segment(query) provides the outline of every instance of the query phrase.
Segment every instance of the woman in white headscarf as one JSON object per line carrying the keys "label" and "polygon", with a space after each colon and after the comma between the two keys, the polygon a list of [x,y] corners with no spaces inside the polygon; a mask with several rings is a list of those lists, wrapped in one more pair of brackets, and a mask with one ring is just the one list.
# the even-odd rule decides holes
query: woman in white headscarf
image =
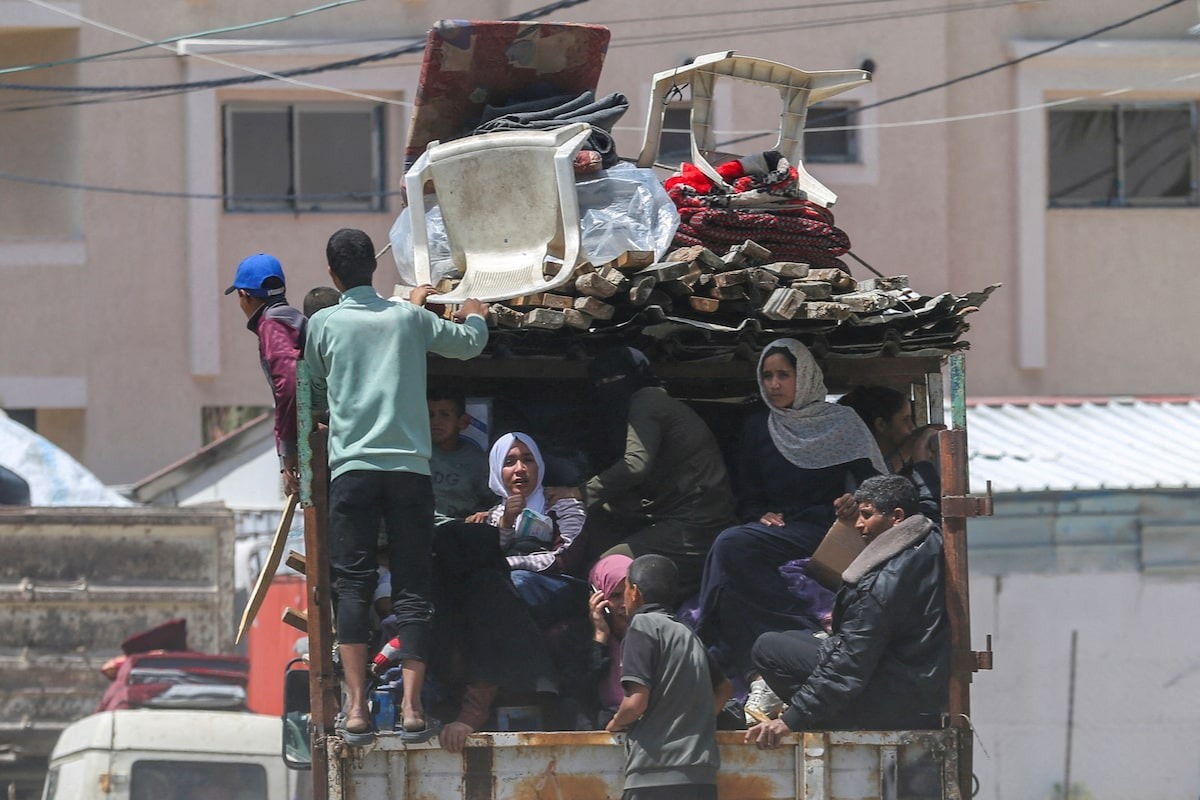
{"label": "woman in white headscarf", "polygon": [[779,569],[785,563],[810,556],[837,517],[852,519],[857,510],[851,494],[859,482],[872,475],[888,473],[881,454],[869,429],[851,409],[824,401],[827,391],[819,368],[804,345],[794,339],[781,339],[771,343],[761,354],[758,370],[760,392],[767,408],[748,419],[742,436],[734,478],[740,524],[720,533],[707,557],[701,590],[698,630],[705,643],[716,647],[719,659],[736,676],[746,677],[750,669],[750,650],[761,632],[815,628],[819,623],[809,602],[793,595]]}
{"label": "woman in white headscarf", "polygon": [[575,542],[584,525],[585,513],[582,501],[567,496],[548,505],[542,486],[546,468],[536,442],[526,433],[514,432],[502,436],[494,443],[489,454],[489,488],[503,501],[486,513],[485,521],[499,529],[499,543],[511,572],[512,581],[540,627],[546,627],[581,611],[586,601],[587,589],[585,582],[562,573],[562,560]]}

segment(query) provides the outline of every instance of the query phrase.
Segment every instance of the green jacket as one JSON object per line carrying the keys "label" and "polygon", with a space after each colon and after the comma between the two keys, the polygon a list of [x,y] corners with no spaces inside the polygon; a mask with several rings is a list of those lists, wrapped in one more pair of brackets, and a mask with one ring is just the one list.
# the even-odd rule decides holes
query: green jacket
{"label": "green jacket", "polygon": [[463,324],[451,323],[416,305],[383,299],[369,286],[358,286],[343,293],[338,305],[317,312],[308,323],[304,360],[309,370],[314,410],[330,411],[329,461],[332,478],[351,470],[406,471],[430,475],[429,459],[432,451],[426,395],[426,353],[466,360],[482,352],[489,336],[484,318],[472,314]]}
{"label": "green jacket", "polygon": [[734,503],[724,460],[715,439],[706,424],[693,410],[660,387],[644,387],[633,394],[629,410],[625,456],[581,486],[581,497],[586,507],[605,502],[615,513],[635,515],[649,521],[674,521],[698,528],[721,527],[732,524]]}

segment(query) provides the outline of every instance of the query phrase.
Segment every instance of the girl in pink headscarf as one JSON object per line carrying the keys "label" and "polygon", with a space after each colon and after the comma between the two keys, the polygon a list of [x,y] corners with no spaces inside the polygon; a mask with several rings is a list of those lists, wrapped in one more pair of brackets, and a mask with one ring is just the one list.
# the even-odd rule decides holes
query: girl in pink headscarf
{"label": "girl in pink headscarf", "polygon": [[603,728],[620,704],[624,695],[620,680],[621,643],[628,626],[628,618],[623,596],[626,578],[632,558],[617,554],[601,558],[589,571],[589,579],[594,590],[588,603],[593,631],[592,667],[597,680],[597,696],[599,708],[598,726]]}

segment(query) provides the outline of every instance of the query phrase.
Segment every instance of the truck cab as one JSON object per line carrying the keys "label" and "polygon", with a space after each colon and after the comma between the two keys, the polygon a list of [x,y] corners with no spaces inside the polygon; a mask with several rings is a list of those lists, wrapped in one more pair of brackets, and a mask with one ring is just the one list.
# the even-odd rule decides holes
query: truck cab
{"label": "truck cab", "polygon": [[245,712],[153,709],[127,709],[96,713],[71,724],[62,733],[51,754],[49,772],[41,800],[210,800],[290,800],[298,774],[286,769],[280,756],[281,724],[279,718]]}

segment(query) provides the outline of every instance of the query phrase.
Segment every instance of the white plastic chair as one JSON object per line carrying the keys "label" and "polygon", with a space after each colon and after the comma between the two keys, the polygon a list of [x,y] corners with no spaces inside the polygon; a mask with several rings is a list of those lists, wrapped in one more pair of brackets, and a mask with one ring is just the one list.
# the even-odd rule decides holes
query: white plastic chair
{"label": "white plastic chair", "polygon": [[[407,173],[405,183],[411,211],[415,272],[419,283],[430,283],[431,271],[426,231],[424,186],[431,180],[444,222],[454,264],[464,278],[452,293],[429,296],[430,303],[457,304],[471,297],[488,303],[550,290],[570,279],[580,254],[580,224],[572,160],[591,132],[588,123],[578,123],[547,131],[504,131],[431,144]],[[543,269],[548,257],[562,262],[554,277],[546,279]]]}
{"label": "white plastic chair", "polygon": [[804,131],[808,106],[870,81],[870,73],[862,70],[845,70],[808,72],[772,61],[735,55],[732,50],[700,56],[691,64],[656,74],[648,113],[645,139],[637,162],[639,167],[652,167],[657,159],[667,95],[675,87],[690,83],[692,100],[691,117],[691,161],[717,185],[726,189],[730,188],[700,151],[702,146],[711,147],[713,118],[712,107],[713,89],[717,78],[724,76],[747,82],[778,87],[782,102],[781,126],[775,149],[781,151],[798,173],[800,188],[806,192],[809,200],[826,207],[832,206],[838,196],[806,172],[802,163]]}

